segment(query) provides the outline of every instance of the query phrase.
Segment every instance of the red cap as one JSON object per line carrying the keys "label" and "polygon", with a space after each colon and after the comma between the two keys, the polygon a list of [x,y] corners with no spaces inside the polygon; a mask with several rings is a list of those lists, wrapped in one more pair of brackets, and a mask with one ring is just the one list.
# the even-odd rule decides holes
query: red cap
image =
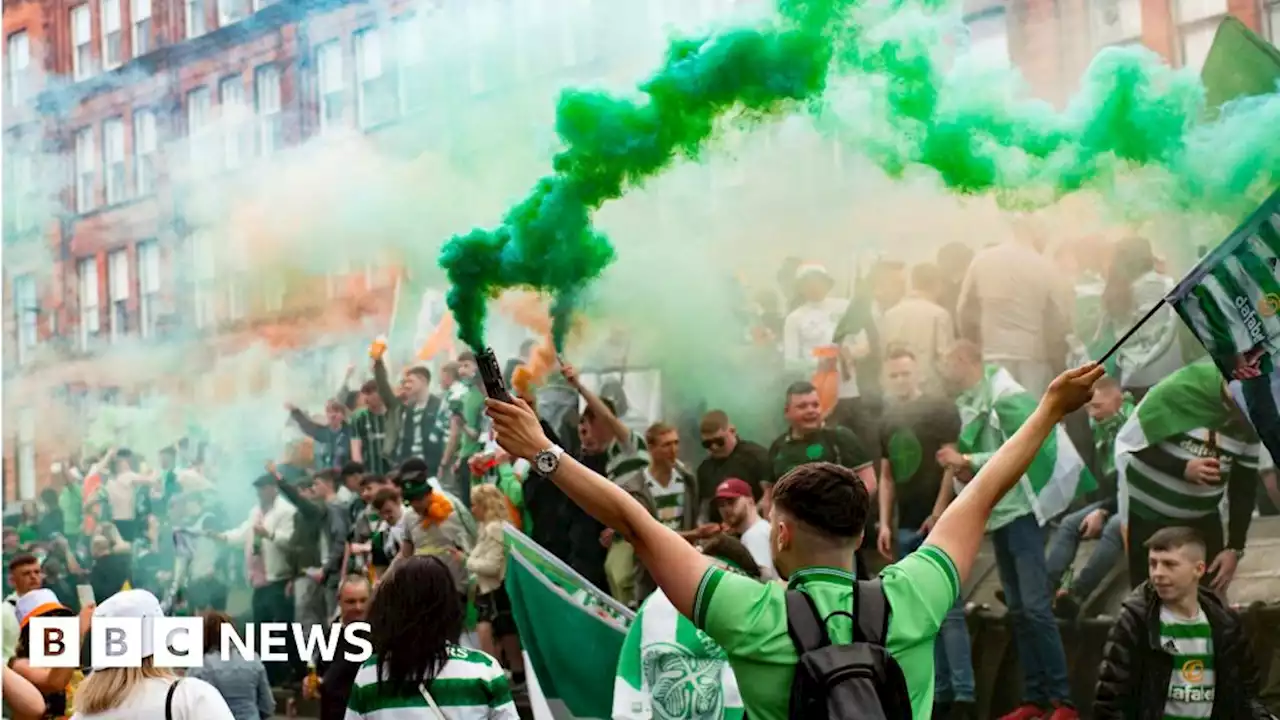
{"label": "red cap", "polygon": [[715,494],[715,499],[735,499],[740,497],[753,498],[753,494],[749,485],[743,480],[736,478],[729,478],[718,485]]}

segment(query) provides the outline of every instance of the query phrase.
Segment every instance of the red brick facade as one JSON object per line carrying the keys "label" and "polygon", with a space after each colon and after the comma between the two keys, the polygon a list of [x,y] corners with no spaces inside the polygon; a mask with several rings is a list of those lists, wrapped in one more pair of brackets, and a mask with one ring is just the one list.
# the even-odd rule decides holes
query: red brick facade
{"label": "red brick facade", "polygon": [[[149,53],[133,59],[133,2],[119,0],[122,66],[74,84],[71,11],[86,0],[19,0],[5,3],[2,28],[6,39],[25,31],[31,50],[32,75],[47,90],[40,98],[3,109],[6,143],[18,137],[43,141],[46,155],[63,159],[66,166],[57,196],[60,211],[28,238],[28,252],[13,249],[11,228],[6,225],[5,302],[5,497],[14,498],[18,487],[18,413],[24,408],[38,408],[35,473],[42,484],[49,462],[76,447],[68,403],[49,403],[53,391],[68,387],[113,387],[155,383],[158,378],[112,378],[79,347],[78,266],[84,258],[97,258],[99,328],[109,324],[108,253],[124,248],[130,260],[127,334],[137,334],[140,296],[137,248],[141,241],[157,240],[161,255],[160,301],[155,311],[176,326],[190,325],[192,301],[178,280],[184,271],[186,230],[176,219],[172,167],[157,166],[151,193],[136,193],[134,114],[145,108],[155,112],[160,142],[185,136],[185,104],[190,91],[200,86],[216,89],[220,80],[237,75],[252,89],[255,70],[267,64],[279,67],[283,145],[296,145],[317,131],[319,107],[313,50],[323,42],[338,39],[347,59],[354,53],[353,31],[401,13],[401,0],[378,6],[334,0],[280,0],[227,27],[219,28],[215,1],[191,2],[203,8],[207,33],[188,40],[184,0],[150,0]],[[1090,39],[1090,0],[1017,0],[1006,7],[1009,55],[1040,94],[1059,103],[1068,98],[1095,48]],[[275,322],[304,334],[308,319],[329,311],[357,318],[363,313],[387,314],[391,294],[383,290],[364,306],[331,302],[324,293],[294,287],[287,307]],[[13,278],[36,270],[40,348],[20,367],[13,350],[18,324],[11,292]],[[1173,0],[1142,0],[1142,41],[1172,62],[1179,62],[1179,36],[1172,17]],[[125,198],[108,206],[103,165],[104,120],[119,117],[124,127]],[[99,164],[91,187],[92,209],[77,213],[73,171],[77,131],[88,128]],[[92,63],[102,66],[102,1],[88,0]],[[1256,30],[1264,31],[1258,0],[1229,0],[1229,11]],[[214,343],[225,350],[243,344],[252,334],[244,322],[223,324]],[[988,11],[1000,2],[968,2],[970,12]],[[354,126],[355,101],[344,103],[345,121]],[[345,68],[349,93],[353,74]]]}

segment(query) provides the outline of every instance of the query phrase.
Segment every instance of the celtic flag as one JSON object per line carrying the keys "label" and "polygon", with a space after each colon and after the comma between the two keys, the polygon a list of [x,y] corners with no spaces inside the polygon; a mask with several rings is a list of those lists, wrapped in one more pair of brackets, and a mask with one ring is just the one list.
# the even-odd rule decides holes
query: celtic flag
{"label": "celtic flag", "polygon": [[527,672],[533,675],[548,712],[556,720],[611,718],[614,676],[625,637],[634,617],[632,613],[508,523],[505,530],[508,553],[505,584],[522,644],[528,660]]}
{"label": "celtic flag", "polygon": [[744,709],[736,680],[723,649],[689,620],[680,614],[662,591],[652,593],[641,606],[626,638],[618,664],[613,701],[613,720],[739,720],[744,717]]}
{"label": "celtic flag", "polygon": [[1230,236],[1195,267],[1166,298],[1202,344],[1229,383],[1229,390],[1248,417],[1272,456],[1280,458],[1280,401],[1280,376],[1274,356],[1280,339],[1280,191],[1272,196]]}

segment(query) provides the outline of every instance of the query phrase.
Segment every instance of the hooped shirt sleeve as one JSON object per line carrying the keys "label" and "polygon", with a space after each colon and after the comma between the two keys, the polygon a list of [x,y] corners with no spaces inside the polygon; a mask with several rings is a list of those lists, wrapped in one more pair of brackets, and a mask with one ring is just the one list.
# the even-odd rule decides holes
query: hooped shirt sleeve
{"label": "hooped shirt sleeve", "polygon": [[917,644],[928,643],[931,648],[943,621],[958,599],[961,587],[958,572],[952,559],[939,548],[926,544],[900,561],[889,566],[881,573],[882,586],[892,611],[887,639],[887,649],[896,654]]}

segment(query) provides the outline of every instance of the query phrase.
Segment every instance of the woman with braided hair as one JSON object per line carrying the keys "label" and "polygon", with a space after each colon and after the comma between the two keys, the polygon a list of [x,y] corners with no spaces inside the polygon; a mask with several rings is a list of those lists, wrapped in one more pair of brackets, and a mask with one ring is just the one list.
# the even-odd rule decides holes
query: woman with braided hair
{"label": "woman with braided hair", "polygon": [[368,609],[373,655],[358,671],[348,705],[347,720],[384,720],[420,717],[424,720],[517,720],[518,716],[504,670],[496,659],[484,653],[458,645],[463,628],[464,611],[452,572],[443,561],[433,555],[400,558],[378,585]]}

